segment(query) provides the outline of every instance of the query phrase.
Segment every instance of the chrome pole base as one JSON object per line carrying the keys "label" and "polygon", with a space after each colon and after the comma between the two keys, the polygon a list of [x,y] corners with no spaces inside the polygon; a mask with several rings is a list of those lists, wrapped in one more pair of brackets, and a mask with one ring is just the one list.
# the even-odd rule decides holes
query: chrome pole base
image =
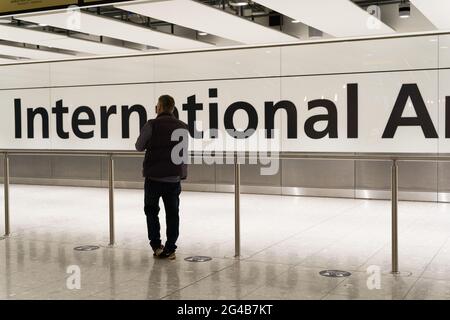
{"label": "chrome pole base", "polygon": [[412,276],[412,272],[406,271],[391,271],[383,273],[386,275],[390,275],[394,277],[408,277]]}

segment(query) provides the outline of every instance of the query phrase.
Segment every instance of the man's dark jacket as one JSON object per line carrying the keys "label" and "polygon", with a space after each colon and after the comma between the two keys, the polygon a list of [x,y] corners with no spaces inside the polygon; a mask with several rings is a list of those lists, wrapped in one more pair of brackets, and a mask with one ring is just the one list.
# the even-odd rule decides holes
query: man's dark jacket
{"label": "man's dark jacket", "polygon": [[187,151],[188,126],[183,122],[170,113],[161,113],[154,119],[148,121],[142,130],[140,140],[146,129],[150,134],[150,138],[143,137],[148,140],[144,141],[146,153],[143,165],[143,176],[155,178],[176,177],[180,177],[180,179],[186,179],[187,175],[187,163],[177,164],[173,163],[171,155],[173,148],[180,143],[180,140],[172,141],[172,135],[175,130],[183,130],[183,143],[187,148],[181,148],[180,158],[185,150]]}

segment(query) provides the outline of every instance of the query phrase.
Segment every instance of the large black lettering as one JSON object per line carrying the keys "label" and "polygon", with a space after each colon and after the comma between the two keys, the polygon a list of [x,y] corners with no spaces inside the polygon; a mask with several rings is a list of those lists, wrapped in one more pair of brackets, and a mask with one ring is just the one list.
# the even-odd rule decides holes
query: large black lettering
{"label": "large black lettering", "polygon": [[[212,102],[214,103],[209,103],[209,122],[210,134],[210,138],[218,138],[218,103]],[[216,98],[218,97],[218,93],[216,88],[210,88],[209,91],[209,97],[212,98]]]}
{"label": "large black lettering", "polygon": [[100,108],[101,114],[100,118],[101,126],[101,138],[104,139],[108,138],[109,134],[109,117],[112,115],[117,113],[117,105],[113,105],[109,107],[103,106]]}
{"label": "large black lettering", "polygon": [[22,124],[21,105],[21,99],[15,99],[14,101],[15,121],[15,138],[18,139],[22,138]]}
{"label": "large black lettering", "polygon": [[287,135],[288,139],[297,139],[297,110],[295,105],[290,101],[284,100],[278,102],[275,104],[271,101],[265,102],[265,122],[266,138],[273,139],[274,121],[275,115],[278,110],[283,109],[286,111],[287,119]]}
{"label": "large black lettering", "polygon": [[[398,127],[401,126],[420,126],[426,138],[438,138],[438,135],[429,114],[417,84],[403,84],[395,103],[386,127],[381,138],[393,138]],[[409,97],[416,112],[417,117],[402,117],[403,112],[407,103]]]}
{"label": "large black lettering", "polygon": [[[85,125],[95,125],[96,122],[94,113],[89,107],[85,106],[81,106],[77,108],[76,108],[72,116],[72,129],[75,135],[79,138],[84,139],[88,139],[93,137],[94,135],[94,130],[88,131],[89,132],[84,132],[80,130],[80,126]],[[83,113],[87,115],[87,119],[80,119],[80,117]]]}
{"label": "large black lettering", "polygon": [[[226,130],[229,134],[235,138],[240,139],[244,139],[250,137],[255,131],[258,125],[258,116],[257,112],[254,107],[250,103],[239,101],[232,104],[226,109],[224,117],[224,125]],[[246,129],[242,131],[235,130],[234,121],[234,113],[239,110],[243,110],[247,113],[248,117],[248,124]]]}
{"label": "large black lettering", "polygon": [[352,83],[347,85],[347,138],[358,138],[358,83]]}
{"label": "large black lettering", "polygon": [[445,136],[446,138],[450,138],[450,96],[446,96],[445,99]]}
{"label": "large black lettering", "polygon": [[139,130],[144,126],[147,121],[147,111],[142,105],[136,104],[130,107],[126,105],[122,105],[122,138],[130,138],[130,117],[132,113],[137,112],[139,116],[140,123]]}
{"label": "large black lettering", "polygon": [[45,140],[49,138],[49,116],[47,111],[45,108],[39,107],[40,108],[33,109],[31,108],[27,109],[27,120],[28,134],[28,138],[34,138],[34,118],[35,120],[36,115],[40,115],[42,120],[42,136]]}
{"label": "large black lettering", "polygon": [[[338,138],[337,115],[337,110],[336,106],[332,101],[325,99],[316,99],[318,100],[313,100],[308,103],[308,111],[318,107],[323,107],[327,109],[327,114],[315,115],[307,119],[304,126],[306,135],[313,139],[319,139],[324,137],[327,135],[331,138]],[[321,131],[317,131],[313,126],[320,121],[327,121],[327,126]]]}
{"label": "large black lettering", "polygon": [[196,102],[196,95],[192,95],[187,98],[187,103],[186,103],[182,105],[182,109],[187,112],[187,117],[189,132],[192,138],[203,138],[203,131],[198,131],[196,127],[196,111],[201,110],[203,110],[203,104],[199,103]]}
{"label": "large black lettering", "polygon": [[68,114],[68,110],[69,111],[67,107],[63,107],[63,100],[58,100],[54,108],[52,108],[52,114],[53,112],[56,116],[56,128],[57,134],[60,138],[64,139],[68,139],[69,137],[69,133],[64,131],[63,124],[64,118],[63,120],[64,114]]}

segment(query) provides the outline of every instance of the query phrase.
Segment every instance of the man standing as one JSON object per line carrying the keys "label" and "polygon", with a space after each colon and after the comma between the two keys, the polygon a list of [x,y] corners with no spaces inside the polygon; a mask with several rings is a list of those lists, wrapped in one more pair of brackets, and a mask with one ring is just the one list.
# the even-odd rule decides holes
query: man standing
{"label": "man standing", "polygon": [[[135,145],[138,151],[146,151],[143,167],[143,175],[145,179],[145,205],[144,209],[146,216],[148,233],[148,237],[155,256],[161,258],[175,259],[176,244],[179,234],[179,196],[181,192],[181,181],[187,177],[187,164],[179,159],[187,156],[187,147],[188,126],[174,116],[175,104],[174,99],[168,95],[160,96],[156,108],[157,117],[148,121],[143,127]],[[158,215],[160,210],[159,203],[159,198],[163,199],[166,215],[166,231],[167,241],[163,247],[160,234],[160,224]],[[177,139],[172,141],[174,136],[181,136],[179,134],[173,135],[176,130],[182,130],[187,133],[182,135],[182,143],[186,143],[185,148],[182,148],[180,153],[173,154],[174,148],[181,142]]]}

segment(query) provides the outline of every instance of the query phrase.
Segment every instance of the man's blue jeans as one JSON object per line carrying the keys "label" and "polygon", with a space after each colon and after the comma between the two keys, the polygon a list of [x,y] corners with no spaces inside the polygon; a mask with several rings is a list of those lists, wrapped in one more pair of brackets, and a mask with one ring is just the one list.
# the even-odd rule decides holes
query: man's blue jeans
{"label": "man's blue jeans", "polygon": [[166,232],[167,240],[165,247],[168,251],[173,251],[177,248],[176,244],[179,234],[179,196],[181,192],[181,182],[172,183],[153,181],[146,177],[145,182],[145,205],[144,209],[146,216],[148,233],[148,237],[152,248],[157,248],[161,245],[160,224],[158,215],[160,210],[159,203],[159,199],[162,197],[166,214]]}

